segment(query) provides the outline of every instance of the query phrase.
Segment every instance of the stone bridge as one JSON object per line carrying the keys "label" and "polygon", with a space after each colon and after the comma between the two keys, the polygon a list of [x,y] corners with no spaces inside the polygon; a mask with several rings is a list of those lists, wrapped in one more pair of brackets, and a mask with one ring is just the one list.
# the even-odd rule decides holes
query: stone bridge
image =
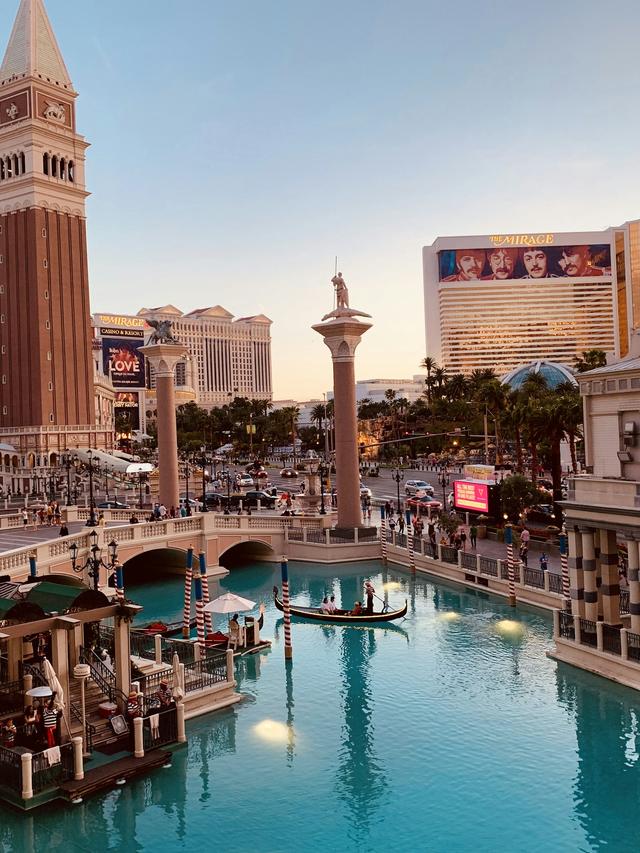
{"label": "stone bridge", "polygon": [[[321,517],[242,516],[211,513],[200,513],[188,518],[167,519],[163,521],[129,524],[130,511],[104,511],[106,521],[125,521],[122,526],[88,528],[69,536],[6,552],[0,555],[0,576],[8,576],[13,581],[25,580],[29,574],[29,557],[35,554],[38,575],[73,575],[68,547],[75,541],[78,545],[78,563],[84,563],[89,554],[91,533],[95,529],[106,562],[108,542],[115,540],[118,544],[118,558],[125,567],[125,586],[127,582],[127,567],[133,565],[137,558],[156,552],[185,552],[191,545],[196,555],[204,551],[208,570],[218,574],[221,561],[226,562],[229,558],[279,561],[288,548],[287,531],[291,529],[311,531],[322,536],[322,528],[327,522]],[[169,563],[162,573],[177,571],[185,566],[181,553],[179,559]],[[77,519],[82,520],[89,516],[87,511],[77,510]],[[100,579],[101,585],[106,584],[106,574]]]}

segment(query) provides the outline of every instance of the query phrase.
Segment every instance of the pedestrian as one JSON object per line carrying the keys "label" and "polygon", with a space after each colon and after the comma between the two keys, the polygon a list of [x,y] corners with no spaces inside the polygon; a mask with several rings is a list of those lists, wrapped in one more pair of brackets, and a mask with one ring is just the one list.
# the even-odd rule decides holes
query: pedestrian
{"label": "pedestrian", "polygon": [[60,713],[55,706],[55,698],[56,694],[54,693],[45,706],[43,713],[44,729],[48,748],[58,745],[57,729]]}
{"label": "pedestrian", "polygon": [[528,548],[526,543],[521,543],[519,555],[522,563],[526,568],[528,565]]}
{"label": "pedestrian", "polygon": [[21,513],[22,514],[23,530],[27,528],[29,522],[29,518],[28,513],[26,509],[23,509]]}
{"label": "pedestrian", "polygon": [[475,524],[471,524],[469,531],[470,543],[472,549],[476,550],[477,538],[477,528]]}
{"label": "pedestrian", "polygon": [[391,532],[395,531],[396,525],[396,523],[392,515],[389,518],[389,528]]}
{"label": "pedestrian", "polygon": [[543,551],[539,559],[540,567],[540,568],[543,572],[548,570],[548,559],[546,553]]}
{"label": "pedestrian", "polygon": [[104,513],[100,511],[98,518],[98,526],[103,527],[105,527],[106,523]]}
{"label": "pedestrian", "polygon": [[466,532],[463,528],[460,532],[459,537],[460,535],[461,546],[463,551],[467,550],[466,549],[466,544],[467,536]]}
{"label": "pedestrian", "polygon": [[404,533],[405,525],[405,521],[404,517],[400,514],[398,517],[398,525],[399,533],[402,534]]}
{"label": "pedestrian", "polygon": [[67,526],[66,522],[65,522],[60,525],[59,537],[69,536],[69,530]]}
{"label": "pedestrian", "polygon": [[530,532],[527,528],[523,528],[523,529],[520,535],[520,540],[528,549],[530,538]]}
{"label": "pedestrian", "polygon": [[391,513],[391,505],[389,501],[386,501],[384,505],[385,513],[386,517],[390,517]]}

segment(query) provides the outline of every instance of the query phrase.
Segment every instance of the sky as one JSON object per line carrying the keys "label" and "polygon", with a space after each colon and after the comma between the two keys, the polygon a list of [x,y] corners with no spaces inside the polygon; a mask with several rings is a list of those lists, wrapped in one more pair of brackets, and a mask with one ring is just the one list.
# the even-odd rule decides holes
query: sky
{"label": "sky", "polygon": [[[407,378],[419,372],[425,349],[421,247],[444,235],[594,230],[640,217],[640,171],[637,167],[640,5],[636,0],[540,0],[533,6],[498,0],[324,0],[234,0],[44,0],[79,98],[76,124],[88,140],[87,185],[92,194],[87,204],[92,310],[125,313],[170,303],[185,311],[220,303],[237,317],[263,313],[272,319],[274,398],[310,399],[331,387],[331,355],[311,326],[333,307],[332,277],[335,255],[350,290],[351,305],[372,314],[374,324],[357,351],[356,378]],[[0,43],[7,42],[19,0],[2,0]]]}

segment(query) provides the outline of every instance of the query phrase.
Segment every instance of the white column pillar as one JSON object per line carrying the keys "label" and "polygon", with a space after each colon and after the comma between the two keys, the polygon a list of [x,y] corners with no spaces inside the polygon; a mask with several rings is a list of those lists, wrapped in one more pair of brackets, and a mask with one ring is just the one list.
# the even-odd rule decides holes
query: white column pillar
{"label": "white column pillar", "polygon": [[84,779],[83,752],[83,737],[72,737],[74,761],[74,780],[78,781]]}
{"label": "white column pillar", "polygon": [[143,721],[142,717],[138,717],[133,719],[134,731],[134,758],[143,758],[144,754]]}
{"label": "white column pillar", "polygon": [[32,753],[26,753],[21,756],[21,762],[22,790],[21,795],[24,800],[33,799],[32,770]]}
{"label": "white column pillar", "polygon": [[177,739],[179,743],[186,743],[187,739],[186,736],[185,713],[185,708],[183,702],[179,702],[176,707],[177,713]]}

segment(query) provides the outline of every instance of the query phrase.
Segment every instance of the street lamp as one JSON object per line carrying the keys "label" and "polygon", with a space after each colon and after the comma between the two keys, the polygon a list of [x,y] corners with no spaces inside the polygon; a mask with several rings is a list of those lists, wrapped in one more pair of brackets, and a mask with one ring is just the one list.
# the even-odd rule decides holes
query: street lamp
{"label": "street lamp", "polygon": [[201,451],[202,477],[202,505],[201,512],[208,512],[207,502],[206,497],[206,469],[208,462],[206,455],[206,446],[202,445],[200,449]]}
{"label": "street lamp", "polygon": [[187,516],[191,516],[191,507],[189,501],[189,461],[188,457],[185,457],[184,465],[185,471],[185,507]]}
{"label": "street lamp", "polygon": [[328,470],[326,465],[322,459],[319,465],[318,470],[320,477],[320,489],[321,503],[320,507],[319,514],[324,515],[326,514],[325,500],[324,481]]}
{"label": "street lamp", "polygon": [[93,461],[93,452],[90,448],[87,453],[89,460],[88,464],[89,476],[89,499],[90,513],[89,518],[86,523],[86,526],[97,526],[97,521],[95,513],[95,505],[93,487],[93,480],[94,470],[97,474],[99,469],[98,463]]}
{"label": "street lamp", "polygon": [[438,479],[439,484],[442,488],[443,496],[442,513],[446,512],[447,507],[446,500],[446,489],[450,482],[450,476],[448,471],[446,467],[442,467]]}
{"label": "street lamp", "polygon": [[93,581],[93,588],[97,591],[99,586],[100,568],[103,567],[109,572],[114,572],[117,564],[117,553],[118,545],[116,541],[112,540],[108,545],[108,562],[105,562],[102,557],[102,550],[98,545],[98,535],[94,529],[89,536],[91,543],[89,550],[89,554],[86,560],[83,564],[78,563],[78,553],[79,547],[75,540],[69,547],[73,572],[78,573],[82,573],[86,570],[89,578]]}
{"label": "street lamp", "polygon": [[394,472],[391,479],[396,482],[397,490],[397,512],[401,515],[402,509],[400,499],[400,484],[404,479],[404,474],[401,468],[397,467]]}
{"label": "street lamp", "polygon": [[[67,483],[67,496],[66,505],[67,507],[71,506],[71,491],[70,472],[72,465],[75,471],[75,465],[77,461],[77,455],[70,453],[69,449],[66,449],[62,459],[63,465],[66,469]],[[74,486],[75,484],[75,474],[74,476]]]}

